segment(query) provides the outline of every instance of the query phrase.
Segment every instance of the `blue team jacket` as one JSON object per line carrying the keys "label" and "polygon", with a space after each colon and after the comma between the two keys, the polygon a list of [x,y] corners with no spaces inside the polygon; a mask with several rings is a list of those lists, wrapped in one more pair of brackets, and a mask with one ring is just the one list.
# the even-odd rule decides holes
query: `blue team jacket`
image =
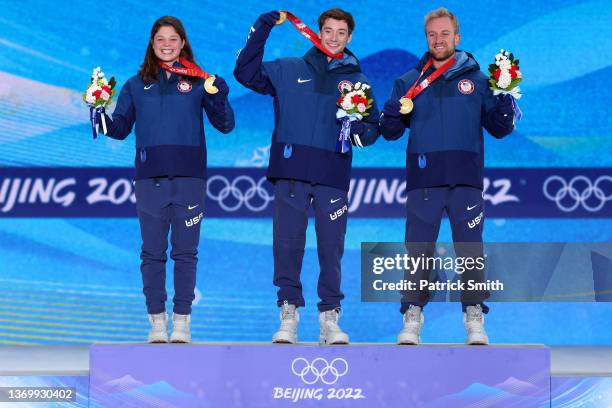
{"label": "blue team jacket", "polygon": [[125,139],[130,133],[135,123],[136,149],[135,164],[136,170],[135,179],[140,179],[164,176],[180,176],[206,178],[206,147],[203,120],[203,108],[212,125],[222,133],[229,133],[234,127],[234,114],[227,98],[220,95],[210,95],[204,91],[202,78],[186,78],[173,74],[168,79],[164,70],[160,70],[157,81],[146,85],[137,74],[130,78],[121,89],[108,131],[108,136],[120,140]]}
{"label": "blue team jacket", "polygon": [[[407,183],[407,190],[439,186],[469,185],[482,189],[484,160],[483,145],[483,127],[495,137],[500,138],[510,134],[514,127],[512,115],[505,116],[497,110],[497,99],[489,88],[488,77],[481,72],[478,64],[469,52],[457,51],[455,65],[413,99],[415,109],[408,115],[403,115],[404,125],[401,129],[391,125],[383,116],[381,120],[381,131],[386,140],[400,139],[406,127],[410,129],[406,155]],[[419,76],[422,68],[429,59],[429,53],[426,53],[415,69],[410,70],[395,81],[391,98],[397,100],[403,97]],[[425,79],[434,69],[430,68],[421,79]]]}
{"label": "blue team jacket", "polygon": [[[358,61],[350,51],[345,50],[346,58],[328,63],[326,55],[313,46],[303,57],[277,59],[263,63],[264,46],[271,28],[258,20],[252,29],[246,44],[239,54],[234,71],[235,78],[245,86],[259,93],[274,96],[275,125],[273,133],[267,177],[271,179],[293,179],[326,185],[348,191],[350,179],[352,153],[341,154],[334,152],[342,124],[336,119],[337,101],[340,96],[339,84],[344,80],[354,84],[358,82],[370,84],[369,80],[361,71]],[[375,102],[363,122],[367,128],[361,140],[364,145],[372,145],[380,134],[378,124],[379,113]]]}

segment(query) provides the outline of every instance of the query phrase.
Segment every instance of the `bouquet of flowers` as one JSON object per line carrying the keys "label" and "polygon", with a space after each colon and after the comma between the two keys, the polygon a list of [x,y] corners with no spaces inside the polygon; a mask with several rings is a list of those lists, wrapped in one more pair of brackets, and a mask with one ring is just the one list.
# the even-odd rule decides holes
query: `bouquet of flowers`
{"label": "bouquet of flowers", "polygon": [[522,79],[522,75],[519,69],[519,60],[514,58],[513,54],[502,49],[495,57],[495,62],[489,66],[491,89],[502,92],[508,93],[517,87],[518,83],[520,83]]}
{"label": "bouquet of flowers", "polygon": [[[339,108],[336,114],[336,118],[342,122],[342,126],[336,147],[336,151],[342,153],[347,153],[350,148],[350,122],[360,120],[369,115],[368,110],[372,107],[373,101],[370,85],[358,82],[354,85],[347,81],[343,81],[339,86],[341,94],[337,102]],[[362,145],[357,135],[355,141],[358,146]]]}
{"label": "bouquet of flowers", "polygon": [[519,60],[515,58],[513,54],[507,50],[501,49],[499,53],[495,57],[495,62],[489,65],[489,70],[490,76],[489,83],[491,84],[490,89],[494,90],[494,95],[509,95],[512,99],[513,110],[517,119],[520,120],[522,114],[515,100],[522,98],[518,84],[522,81],[522,74],[519,69]]}
{"label": "bouquet of flowers", "polygon": [[96,138],[98,133],[97,115],[100,114],[104,134],[107,133],[106,121],[104,115],[105,107],[110,104],[115,93],[114,88],[116,84],[115,78],[113,77],[109,80],[106,79],[104,74],[98,66],[93,71],[91,79],[87,89],[83,94],[83,100],[90,108],[90,118],[92,126],[93,137]]}

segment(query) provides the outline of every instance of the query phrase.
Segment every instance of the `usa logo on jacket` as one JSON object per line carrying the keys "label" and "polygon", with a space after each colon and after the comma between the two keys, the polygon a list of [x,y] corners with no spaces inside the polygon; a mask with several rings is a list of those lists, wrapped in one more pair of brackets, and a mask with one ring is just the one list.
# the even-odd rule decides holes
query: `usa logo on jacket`
{"label": "usa logo on jacket", "polygon": [[191,83],[190,83],[187,81],[182,79],[178,82],[177,87],[180,92],[186,93],[191,91],[192,87]]}
{"label": "usa logo on jacket", "polygon": [[467,95],[471,94],[474,90],[475,88],[474,84],[471,80],[467,79],[463,79],[458,82],[458,88],[460,92]]}
{"label": "usa logo on jacket", "polygon": [[354,87],[353,83],[347,80],[342,80],[342,81],[338,83],[338,88],[340,92],[341,93],[342,93],[344,89],[350,90]]}

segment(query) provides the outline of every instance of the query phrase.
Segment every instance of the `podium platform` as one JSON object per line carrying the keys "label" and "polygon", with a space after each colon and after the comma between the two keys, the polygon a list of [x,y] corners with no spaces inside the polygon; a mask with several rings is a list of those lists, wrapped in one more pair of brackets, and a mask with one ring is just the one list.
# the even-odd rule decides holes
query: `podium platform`
{"label": "podium platform", "polygon": [[[313,406],[344,407],[497,407],[612,408],[612,347],[553,347],[513,345],[498,345],[479,347],[449,344],[445,345],[397,346],[389,344],[355,344],[339,347],[320,347],[312,343],[294,346],[236,343],[204,343],[188,345],[152,345],[128,343],[48,346],[0,346],[0,407],[40,408],[57,407],[181,407],[309,407]],[[70,398],[47,400],[41,398],[9,399],[9,392],[51,389],[73,390]]]}
{"label": "podium platform", "polygon": [[453,345],[402,347],[391,345],[360,345],[325,347],[314,345],[154,345],[126,345],[107,344],[92,346],[90,352],[90,407],[170,406],[175,407],[400,407],[539,407],[550,406],[550,350],[542,346],[506,346],[472,347]]}

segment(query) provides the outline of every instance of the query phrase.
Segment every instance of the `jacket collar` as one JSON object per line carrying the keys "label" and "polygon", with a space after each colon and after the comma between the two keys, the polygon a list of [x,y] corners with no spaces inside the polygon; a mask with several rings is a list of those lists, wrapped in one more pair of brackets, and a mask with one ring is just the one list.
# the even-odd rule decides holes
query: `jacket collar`
{"label": "jacket collar", "polygon": [[[160,68],[160,71],[158,75],[158,80],[161,82],[177,82],[178,80],[178,75],[171,73],[169,79],[167,75],[165,75],[166,71],[162,68]],[[178,62],[180,61],[176,60],[172,65],[174,67],[182,67],[184,66]]]}
{"label": "jacket collar", "polygon": [[345,48],[343,58],[339,60],[333,59],[329,63],[327,60],[327,56],[316,47],[313,46],[304,56],[304,60],[312,66],[317,74],[323,74],[329,71],[333,71],[335,73],[350,73],[361,72],[359,61],[351,51]]}
{"label": "jacket collar", "polygon": [[[457,76],[462,74],[480,69],[479,65],[474,58],[473,55],[468,52],[460,50],[456,50],[455,55],[456,63],[442,76],[446,79],[451,79]],[[430,53],[426,52],[422,57],[416,67],[420,71],[430,59]]]}

